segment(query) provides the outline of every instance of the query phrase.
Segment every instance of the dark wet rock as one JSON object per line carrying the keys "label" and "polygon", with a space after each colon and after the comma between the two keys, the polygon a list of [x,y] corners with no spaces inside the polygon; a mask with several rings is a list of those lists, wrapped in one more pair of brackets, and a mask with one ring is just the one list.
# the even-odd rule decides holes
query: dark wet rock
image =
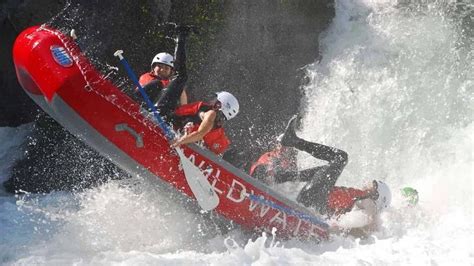
{"label": "dark wet rock", "polygon": [[304,73],[301,68],[316,61],[319,57],[318,39],[320,34],[328,25],[334,16],[333,1],[247,1],[230,1],[225,10],[225,25],[219,32],[207,50],[211,52],[204,56],[190,83],[196,93],[203,90],[207,92],[225,90],[233,92],[239,100],[241,108],[239,115],[227,125],[234,148],[245,147],[248,158],[254,158],[274,144],[277,136],[282,133],[289,118],[299,111],[302,94],[301,86]]}

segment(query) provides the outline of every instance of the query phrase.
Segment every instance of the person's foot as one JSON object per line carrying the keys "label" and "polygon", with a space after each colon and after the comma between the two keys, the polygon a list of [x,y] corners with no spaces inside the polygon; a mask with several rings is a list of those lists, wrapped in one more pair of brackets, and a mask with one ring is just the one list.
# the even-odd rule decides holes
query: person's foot
{"label": "person's foot", "polygon": [[282,146],[292,147],[296,141],[297,139],[296,133],[295,132],[295,128],[297,117],[297,115],[294,115],[289,121],[286,128],[284,133],[278,138]]}

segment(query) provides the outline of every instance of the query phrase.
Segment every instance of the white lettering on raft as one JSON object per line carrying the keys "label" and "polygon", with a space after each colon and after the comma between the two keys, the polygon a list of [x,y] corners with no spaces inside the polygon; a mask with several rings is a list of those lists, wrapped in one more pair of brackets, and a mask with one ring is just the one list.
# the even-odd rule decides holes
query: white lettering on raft
{"label": "white lettering on raft", "polygon": [[[277,222],[277,223],[281,223],[283,225],[283,229],[286,229],[287,223],[287,217],[286,213],[279,211],[275,214],[275,215],[270,221],[270,223]],[[282,217],[279,216],[281,215]]]}
{"label": "white lettering on raft", "polygon": [[[238,203],[242,202],[245,198],[246,194],[246,190],[245,186],[241,183],[233,179],[232,182],[232,184],[228,192],[226,197],[230,200],[236,203]],[[237,198],[233,195],[234,190],[235,191],[238,193],[234,193],[238,195],[238,198]],[[240,190],[236,189],[235,188],[236,185],[240,187]]]}
{"label": "white lettering on raft", "polygon": [[254,211],[256,208],[256,207],[260,206],[260,211],[259,215],[260,217],[264,217],[270,209],[270,206],[266,205],[260,204],[259,203],[254,201],[250,201],[249,205],[249,209],[250,211]]}
{"label": "white lettering on raft", "polygon": [[[217,182],[221,174],[220,168],[215,171],[209,163],[207,167],[203,167],[206,165],[206,161],[202,159],[198,166],[207,178],[212,178],[211,185],[216,193],[221,195],[224,194],[226,198],[235,203],[242,204],[248,196],[247,190],[244,184],[234,179],[233,178],[229,190],[225,194],[225,188],[222,190],[217,188]],[[260,205],[260,211],[256,214],[261,218],[268,217],[269,221],[267,225],[261,225],[270,228],[270,224],[280,224],[285,230],[287,227],[288,214],[278,209],[274,209],[278,211],[272,216],[267,215],[272,207],[271,205],[249,199],[249,203],[248,210],[251,212],[255,212]],[[317,225],[302,219],[296,216],[292,216],[297,219],[297,223],[292,233],[295,236],[299,235],[303,223],[309,224],[311,228],[308,233],[308,237],[312,236],[321,237],[318,233],[321,229]],[[196,158],[194,154],[191,154],[188,158],[192,163],[196,165]],[[266,199],[262,197],[262,202]],[[254,190],[249,192],[253,194]]]}

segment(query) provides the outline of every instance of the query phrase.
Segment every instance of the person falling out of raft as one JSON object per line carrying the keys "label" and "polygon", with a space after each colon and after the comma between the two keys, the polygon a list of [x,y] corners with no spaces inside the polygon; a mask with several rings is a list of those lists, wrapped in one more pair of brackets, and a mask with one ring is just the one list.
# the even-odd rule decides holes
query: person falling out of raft
{"label": "person falling out of raft", "polygon": [[225,91],[217,92],[213,95],[212,99],[206,102],[202,101],[186,104],[178,106],[179,100],[183,93],[187,78],[185,43],[185,39],[190,30],[181,30],[178,34],[175,55],[174,68],[176,72],[176,76],[163,91],[156,105],[157,109],[166,122],[171,123],[177,129],[185,129],[185,134],[175,140],[172,145],[174,147],[185,144],[200,142],[202,141],[203,146],[218,155],[223,154],[229,147],[230,141],[226,135],[223,126],[224,122],[233,118],[239,113],[239,104],[237,99],[230,93]]}
{"label": "person falling out of raft", "polygon": [[[335,186],[337,180],[347,163],[348,159],[347,153],[343,150],[304,140],[298,137],[295,132],[295,125],[297,116],[293,116],[290,120],[283,135],[279,137],[279,143],[275,149],[262,155],[250,168],[250,175],[266,183],[280,183],[299,180],[307,182],[298,195],[297,201],[308,207],[315,208],[320,214],[342,221],[337,225],[341,227],[361,228],[372,230],[378,214],[389,206],[391,202],[391,192],[387,184],[381,181],[373,180],[365,187],[361,189]],[[328,161],[327,165],[315,167],[298,172],[296,162],[296,149],[306,152],[318,159]],[[358,221],[350,221],[343,216],[356,211],[360,213]]]}
{"label": "person falling out of raft", "polygon": [[[175,53],[175,57],[167,52],[160,52],[153,57],[151,64],[151,70],[148,72],[141,75],[139,79],[139,82],[153,103],[156,103],[160,96],[164,88],[168,87],[177,70],[175,68],[175,61],[179,61],[183,64],[185,64],[185,58],[177,58],[180,56],[185,56],[184,48],[187,35],[194,29],[189,26],[176,26],[174,30],[177,34]],[[183,105],[188,103],[188,97],[185,89],[184,88],[179,98],[179,103]],[[134,91],[138,94],[138,88]],[[178,51],[183,51],[182,53],[178,53]]]}

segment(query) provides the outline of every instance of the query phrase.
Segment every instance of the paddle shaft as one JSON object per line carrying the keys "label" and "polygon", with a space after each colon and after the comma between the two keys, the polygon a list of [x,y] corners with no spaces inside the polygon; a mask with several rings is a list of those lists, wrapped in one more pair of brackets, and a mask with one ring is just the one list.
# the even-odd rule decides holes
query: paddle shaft
{"label": "paddle shaft", "polygon": [[119,57],[120,61],[123,65],[125,69],[129,76],[138,88],[147,105],[149,109],[151,109],[154,116],[163,132],[164,132],[166,136],[169,141],[173,139],[174,135],[167,125],[160,116],[158,111],[141,85],[138,80],[136,75],[135,74],[132,70],[126,59],[124,58],[122,50],[119,50],[114,53],[115,56]]}

